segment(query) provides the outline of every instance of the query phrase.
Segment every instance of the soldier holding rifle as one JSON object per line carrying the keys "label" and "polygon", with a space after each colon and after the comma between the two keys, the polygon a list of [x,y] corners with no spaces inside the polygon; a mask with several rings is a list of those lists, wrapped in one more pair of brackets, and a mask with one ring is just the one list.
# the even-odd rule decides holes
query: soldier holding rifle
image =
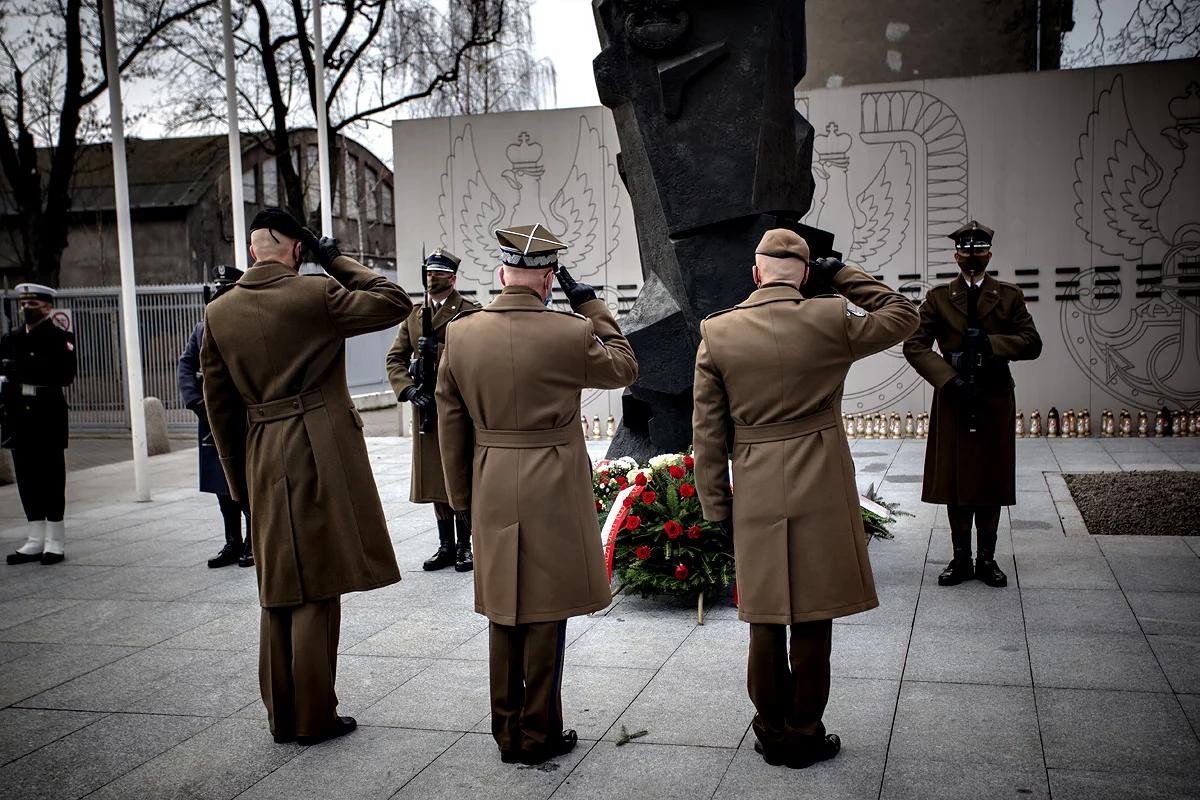
{"label": "soldier holding rifle", "polygon": [[[953,545],[953,559],[937,579],[940,585],[956,585],[974,577],[992,587],[1007,586],[1007,577],[994,560],[1001,506],[1015,504],[1015,396],[1008,361],[1037,358],[1043,346],[1020,289],[988,274],[994,231],[973,220],[949,235],[955,241],[955,258],[962,272],[951,283],[931,289],[920,307],[921,325],[903,347],[907,360],[935,388],[926,454],[922,500],[946,504]],[[972,565],[971,531],[973,521],[978,537],[976,560]],[[936,341],[941,355],[931,349]]]}
{"label": "soldier holding rifle", "polygon": [[409,402],[413,409],[413,437],[410,500],[415,503],[433,503],[438,529],[440,546],[433,556],[424,562],[423,568],[428,571],[441,569],[453,565],[458,572],[470,571],[473,567],[469,510],[455,514],[448,501],[439,446],[434,395],[439,358],[447,324],[459,311],[479,308],[478,304],[462,296],[455,288],[460,259],[441,247],[422,261],[422,280],[426,293],[425,301],[413,310],[401,326],[386,359],[389,380],[399,400]]}

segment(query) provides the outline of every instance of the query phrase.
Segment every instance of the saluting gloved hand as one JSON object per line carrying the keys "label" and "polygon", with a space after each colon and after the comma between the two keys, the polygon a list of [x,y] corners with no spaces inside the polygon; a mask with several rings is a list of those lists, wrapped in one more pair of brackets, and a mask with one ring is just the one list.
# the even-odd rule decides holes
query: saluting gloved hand
{"label": "saluting gloved hand", "polygon": [[573,310],[576,310],[585,303],[597,298],[595,290],[592,286],[576,281],[564,266],[560,266],[555,273],[558,282]]}
{"label": "saluting gloved hand", "polygon": [[803,287],[803,294],[807,297],[812,297],[833,292],[833,281],[835,277],[846,265],[839,259],[831,257],[819,258],[810,264],[808,274]]}
{"label": "saluting gloved hand", "polygon": [[338,241],[335,237],[324,236],[315,242],[313,249],[314,255],[323,268],[328,269],[334,260],[341,255]]}

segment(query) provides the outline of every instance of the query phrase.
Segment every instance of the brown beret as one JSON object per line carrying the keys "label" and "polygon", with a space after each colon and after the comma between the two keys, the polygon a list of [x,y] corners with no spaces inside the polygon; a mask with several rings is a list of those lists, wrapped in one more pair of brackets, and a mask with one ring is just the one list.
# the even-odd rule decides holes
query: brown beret
{"label": "brown beret", "polygon": [[802,260],[807,264],[810,260],[810,250],[806,241],[798,234],[790,229],[782,228],[767,230],[756,249],[756,254],[782,259],[793,258]]}

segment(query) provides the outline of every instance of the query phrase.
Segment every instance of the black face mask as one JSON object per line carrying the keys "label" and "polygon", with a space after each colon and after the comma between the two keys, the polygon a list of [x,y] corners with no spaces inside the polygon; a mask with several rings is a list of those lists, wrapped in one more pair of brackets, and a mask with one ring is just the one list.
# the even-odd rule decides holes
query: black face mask
{"label": "black face mask", "polygon": [[960,264],[962,269],[972,276],[980,275],[986,269],[989,259],[981,255],[968,255],[962,257]]}
{"label": "black face mask", "polygon": [[441,274],[429,274],[427,278],[427,288],[430,293],[436,295],[450,290],[453,286],[451,277]]}
{"label": "black face mask", "polygon": [[23,320],[26,325],[31,327],[41,322],[48,315],[42,309],[36,308],[23,308],[21,311]]}

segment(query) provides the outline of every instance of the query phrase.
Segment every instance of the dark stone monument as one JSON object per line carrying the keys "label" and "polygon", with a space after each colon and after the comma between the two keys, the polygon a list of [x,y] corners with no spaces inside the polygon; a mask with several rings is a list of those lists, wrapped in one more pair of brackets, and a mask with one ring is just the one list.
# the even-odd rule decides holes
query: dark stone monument
{"label": "dark stone monument", "polygon": [[624,397],[622,425],[610,448],[609,457],[629,455],[642,460],[659,453],[684,451],[690,446],[694,357],[699,343],[699,324],[707,315],[740,302],[754,289],[750,275],[755,247],[765,230],[786,225],[802,232],[817,257],[832,251],[832,236],[798,224],[811,204],[813,127],[794,108],[794,88],[806,72],[804,0],[592,0],[603,50],[593,63],[600,100],[614,113],[621,149],[617,166],[633,201],[645,284],[622,325],[638,356],[641,375]]}

